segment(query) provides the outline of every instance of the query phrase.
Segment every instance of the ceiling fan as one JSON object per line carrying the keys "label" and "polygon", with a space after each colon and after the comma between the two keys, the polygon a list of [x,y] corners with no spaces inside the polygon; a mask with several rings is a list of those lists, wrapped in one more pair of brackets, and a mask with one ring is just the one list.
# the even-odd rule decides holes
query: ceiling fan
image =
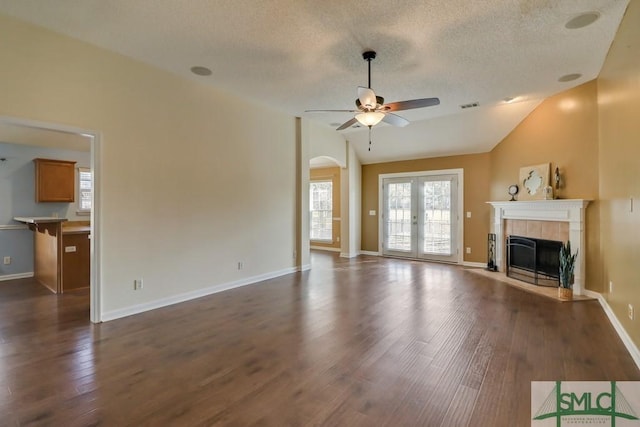
{"label": "ceiling fan", "polygon": [[306,110],[306,112],[345,112],[356,113],[354,117],[335,129],[339,131],[350,127],[358,122],[370,129],[381,121],[394,126],[403,127],[409,124],[408,120],[400,116],[393,113],[393,112],[439,105],[440,103],[439,98],[425,98],[395,102],[384,104],[384,98],[376,95],[371,88],[371,61],[376,58],[376,51],[365,51],[362,55],[363,59],[368,62],[368,87],[358,87],[357,92],[358,97],[355,102],[357,109],[353,110]]}

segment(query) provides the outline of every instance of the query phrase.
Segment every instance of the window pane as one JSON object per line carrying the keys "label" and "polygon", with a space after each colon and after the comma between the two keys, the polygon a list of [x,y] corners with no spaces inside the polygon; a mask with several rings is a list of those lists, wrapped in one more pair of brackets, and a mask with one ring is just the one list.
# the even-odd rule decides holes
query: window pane
{"label": "window pane", "polygon": [[332,209],[332,181],[318,181],[310,183],[310,240],[319,240],[332,241],[332,220],[333,216]]}
{"label": "window pane", "polygon": [[78,172],[79,182],[78,189],[79,211],[90,211],[92,207],[92,173],[90,169],[84,168],[78,168]]}

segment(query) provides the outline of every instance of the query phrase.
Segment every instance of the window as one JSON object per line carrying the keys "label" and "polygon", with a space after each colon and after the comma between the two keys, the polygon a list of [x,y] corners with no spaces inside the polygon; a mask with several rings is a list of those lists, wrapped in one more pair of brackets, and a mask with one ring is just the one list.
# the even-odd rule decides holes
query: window
{"label": "window", "polygon": [[93,189],[92,180],[92,171],[88,168],[83,168],[81,166],[78,170],[78,210],[77,214],[87,214],[91,212],[92,206],[92,193]]}
{"label": "window", "polygon": [[310,185],[310,240],[332,242],[332,218],[333,214],[332,209],[332,181],[312,181]]}

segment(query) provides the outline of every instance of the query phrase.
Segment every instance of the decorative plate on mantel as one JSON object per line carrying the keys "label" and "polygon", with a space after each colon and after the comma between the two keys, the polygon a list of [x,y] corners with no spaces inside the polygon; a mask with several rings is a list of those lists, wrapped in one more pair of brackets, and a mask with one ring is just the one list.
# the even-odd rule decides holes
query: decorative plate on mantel
{"label": "decorative plate on mantel", "polygon": [[519,174],[519,183],[521,186],[522,190],[519,195],[519,200],[541,200],[545,199],[545,194],[544,189],[549,185],[550,173],[550,163],[537,165],[522,167]]}

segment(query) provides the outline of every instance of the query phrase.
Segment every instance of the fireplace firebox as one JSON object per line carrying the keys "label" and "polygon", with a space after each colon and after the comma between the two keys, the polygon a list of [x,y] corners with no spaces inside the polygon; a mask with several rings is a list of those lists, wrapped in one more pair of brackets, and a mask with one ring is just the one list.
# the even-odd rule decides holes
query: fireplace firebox
{"label": "fireplace firebox", "polygon": [[555,287],[559,286],[559,252],[563,242],[518,236],[507,236],[507,245],[506,258],[507,276],[540,286],[546,286]]}

